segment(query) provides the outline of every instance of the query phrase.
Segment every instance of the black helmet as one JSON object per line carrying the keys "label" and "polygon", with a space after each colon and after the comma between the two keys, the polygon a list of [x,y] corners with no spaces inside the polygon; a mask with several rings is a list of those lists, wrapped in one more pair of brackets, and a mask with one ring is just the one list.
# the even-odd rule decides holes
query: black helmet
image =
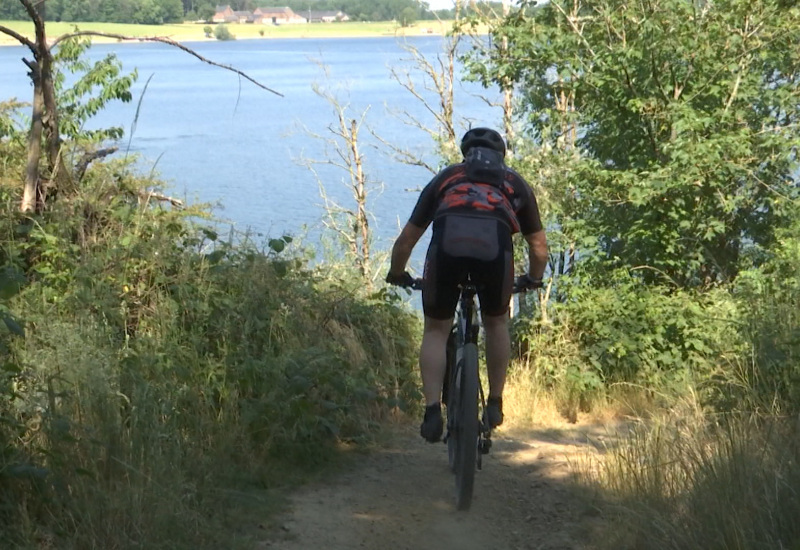
{"label": "black helmet", "polygon": [[499,152],[505,157],[506,151],[506,146],[505,142],[501,136],[497,131],[487,128],[480,127],[478,128],[473,128],[467,131],[462,138],[460,147],[463,155],[466,156],[468,150],[473,147],[486,147]]}

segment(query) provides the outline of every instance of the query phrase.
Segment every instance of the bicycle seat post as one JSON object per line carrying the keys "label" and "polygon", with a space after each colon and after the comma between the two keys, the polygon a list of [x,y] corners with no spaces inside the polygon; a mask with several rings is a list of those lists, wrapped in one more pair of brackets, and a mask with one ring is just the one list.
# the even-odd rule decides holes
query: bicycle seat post
{"label": "bicycle seat post", "polygon": [[479,289],[473,282],[466,282],[459,285],[460,291],[460,306],[461,314],[465,322],[465,329],[468,329],[464,336],[466,341],[477,343],[480,325],[479,327],[475,298],[478,293]]}

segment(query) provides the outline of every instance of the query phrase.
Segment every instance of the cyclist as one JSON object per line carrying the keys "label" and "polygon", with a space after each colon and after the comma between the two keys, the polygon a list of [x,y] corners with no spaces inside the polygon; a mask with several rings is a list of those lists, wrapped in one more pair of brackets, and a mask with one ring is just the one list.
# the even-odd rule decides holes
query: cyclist
{"label": "cyclist", "polygon": [[503,423],[502,397],[510,355],[509,304],[514,283],[512,234],[521,232],[529,248],[529,272],[518,279],[518,283],[527,288],[540,288],[547,261],[547,243],[536,200],[531,188],[521,175],[505,166],[506,143],[497,131],[486,128],[472,128],[463,135],[460,146],[464,161],[444,168],[423,189],[410,218],[393,245],[387,283],[409,287],[414,279],[405,269],[413,249],[429,225],[433,223],[433,232],[425,261],[422,289],[424,328],[419,358],[426,407],[420,433],[429,443],[440,441],[443,430],[440,398],[446,366],[446,348],[459,295],[458,285],[468,278],[477,286],[482,319],[485,330],[487,367],[489,376],[488,421],[493,428]]}

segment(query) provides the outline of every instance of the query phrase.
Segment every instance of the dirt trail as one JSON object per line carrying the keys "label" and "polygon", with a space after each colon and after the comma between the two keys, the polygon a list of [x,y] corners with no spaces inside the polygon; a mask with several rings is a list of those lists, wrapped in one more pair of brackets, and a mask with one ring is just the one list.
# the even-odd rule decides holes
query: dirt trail
{"label": "dirt trail", "polygon": [[279,529],[260,544],[259,548],[274,550],[324,549],[359,549],[402,550],[406,549],[590,550],[584,540],[594,520],[589,506],[565,486],[570,461],[596,449],[593,445],[607,437],[607,430],[597,426],[571,427],[510,434],[500,430],[495,433],[492,451],[484,460],[484,468],[476,474],[474,499],[470,512],[457,512],[454,506],[454,482],[447,465],[447,450],[444,444],[427,445],[410,429],[402,430],[389,447],[357,459],[353,465],[332,479],[307,487],[293,497],[290,511],[278,521]]}

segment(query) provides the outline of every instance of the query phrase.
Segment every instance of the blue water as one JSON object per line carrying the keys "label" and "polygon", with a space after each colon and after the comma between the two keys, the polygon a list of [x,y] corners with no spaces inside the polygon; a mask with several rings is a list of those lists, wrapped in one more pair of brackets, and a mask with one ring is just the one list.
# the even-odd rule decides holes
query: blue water
{"label": "blue water", "polygon": [[[376,186],[369,195],[377,248],[387,249],[416,202],[416,193],[431,177],[430,171],[398,162],[371,132],[396,146],[411,150],[436,164],[431,136],[400,119],[395,113],[411,113],[425,126],[434,127],[433,117],[423,104],[391,77],[390,68],[415,70],[409,55],[396,38],[250,40],[186,44],[213,61],[235,67],[285,96],[279,98],[232,73],[206,64],[177,49],[157,43],[95,45],[89,52],[94,60],[114,51],[127,71],[138,69],[140,76],[133,90],[133,103],[114,103],[91,122],[90,127],[124,126],[126,134],[119,144],[122,156],[127,149],[141,157],[140,166],[145,173],[154,170],[166,183],[165,193],[194,202],[214,203],[214,213],[230,226],[265,237],[291,233],[313,244],[321,236],[324,214],[317,176],[302,163],[303,158],[324,162],[315,166],[328,194],[346,207],[354,206],[347,186],[348,173],[325,162],[341,162],[329,141],[334,137],[329,128],[338,126],[334,105],[314,92],[315,84],[334,94],[350,119],[363,120],[359,138],[367,176]],[[500,107],[490,107],[479,95],[498,101],[498,90],[486,91],[474,84],[462,82],[456,87],[456,120],[475,125],[498,125],[501,115]],[[0,47],[0,100],[12,98],[30,102],[31,87],[21,58],[30,53],[20,47]],[[440,36],[406,39],[433,62],[443,49]],[[437,97],[426,89],[421,71],[413,72],[415,84],[435,109]],[[152,74],[133,133],[137,102]],[[413,256],[418,264],[425,240]]]}

